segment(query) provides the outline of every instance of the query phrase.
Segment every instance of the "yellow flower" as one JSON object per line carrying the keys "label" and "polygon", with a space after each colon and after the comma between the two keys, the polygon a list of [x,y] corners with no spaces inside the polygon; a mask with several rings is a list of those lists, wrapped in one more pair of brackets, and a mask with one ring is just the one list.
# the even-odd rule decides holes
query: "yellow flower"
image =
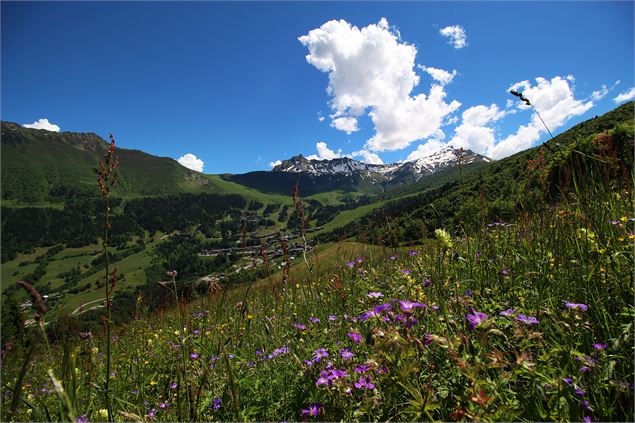
{"label": "yellow flower", "polygon": [[158,383],[156,381],[152,380],[148,383],[152,386],[158,385]]}
{"label": "yellow flower", "polygon": [[107,409],[100,409],[98,412],[98,414],[101,418],[106,419],[108,418],[108,413]]}
{"label": "yellow flower", "polygon": [[249,320],[253,320],[253,315],[251,314],[247,314],[246,319]]}

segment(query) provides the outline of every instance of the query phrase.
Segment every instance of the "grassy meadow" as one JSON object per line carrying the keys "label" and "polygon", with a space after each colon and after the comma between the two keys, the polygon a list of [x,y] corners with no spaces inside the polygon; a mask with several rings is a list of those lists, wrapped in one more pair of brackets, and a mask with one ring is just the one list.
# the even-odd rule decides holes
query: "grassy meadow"
{"label": "grassy meadow", "polygon": [[[580,195],[537,216],[522,216],[515,222],[492,222],[471,233],[456,237],[439,229],[436,239],[417,249],[395,251],[332,246],[322,251],[333,265],[318,274],[316,262],[286,278],[279,271],[264,282],[228,290],[218,289],[196,304],[180,304],[158,314],[144,308],[139,297],[137,318],[126,326],[113,328],[109,389],[112,421],[412,421],[416,420],[541,421],[633,421],[633,253],[634,224],[631,191],[594,192],[592,197]],[[109,419],[105,393],[106,339],[100,334],[74,334],[47,348],[33,326],[3,359],[3,421],[105,421]],[[179,269],[165,277],[165,288],[179,298]]]}

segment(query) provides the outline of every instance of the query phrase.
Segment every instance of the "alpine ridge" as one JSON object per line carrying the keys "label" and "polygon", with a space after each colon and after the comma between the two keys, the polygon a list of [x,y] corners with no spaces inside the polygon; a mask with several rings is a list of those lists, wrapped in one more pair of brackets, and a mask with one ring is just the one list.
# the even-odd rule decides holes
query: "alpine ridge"
{"label": "alpine ridge", "polygon": [[346,157],[320,160],[309,159],[301,155],[294,156],[273,168],[271,172],[301,173],[316,176],[332,175],[358,177],[365,179],[370,179],[378,183],[396,180],[414,182],[446,168],[462,165],[466,165],[478,162],[488,162],[492,160],[470,150],[457,149],[451,146],[447,146],[435,152],[413,161],[409,161],[386,164],[369,164]]}

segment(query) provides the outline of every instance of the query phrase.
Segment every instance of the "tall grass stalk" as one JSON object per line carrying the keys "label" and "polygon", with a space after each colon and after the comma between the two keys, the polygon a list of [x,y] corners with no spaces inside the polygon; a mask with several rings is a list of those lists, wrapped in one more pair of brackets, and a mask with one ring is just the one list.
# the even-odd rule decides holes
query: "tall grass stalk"
{"label": "tall grass stalk", "polygon": [[112,408],[110,393],[111,361],[111,347],[112,341],[111,336],[112,316],[111,312],[112,304],[112,290],[116,281],[116,268],[111,276],[110,270],[109,245],[109,234],[111,225],[110,220],[110,191],[116,185],[119,175],[117,171],[118,163],[118,159],[115,155],[116,144],[115,139],[111,133],[110,136],[111,141],[103,160],[99,159],[99,164],[100,168],[95,170],[97,177],[98,186],[105,202],[105,212],[102,244],[105,263],[105,288],[106,316],[105,320],[106,332],[106,353],[105,382],[104,391],[106,408],[108,416],[108,421],[112,422],[114,418]]}

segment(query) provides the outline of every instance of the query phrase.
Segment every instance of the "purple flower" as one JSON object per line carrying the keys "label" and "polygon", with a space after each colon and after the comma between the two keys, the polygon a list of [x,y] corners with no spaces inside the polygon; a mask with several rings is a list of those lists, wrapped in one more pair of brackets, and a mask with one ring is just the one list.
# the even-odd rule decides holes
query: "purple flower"
{"label": "purple flower", "polygon": [[531,325],[538,324],[540,323],[538,319],[536,317],[532,316],[526,316],[523,314],[519,314],[517,318],[515,320],[523,323],[526,325]]}
{"label": "purple flower", "polygon": [[165,402],[161,402],[159,405],[160,408],[163,409],[167,408],[169,405],[169,403]]}
{"label": "purple flower", "polygon": [[324,358],[329,357],[329,355],[328,351],[324,348],[319,348],[314,352],[313,361],[314,362],[316,363],[321,361],[323,357]]}
{"label": "purple flower", "polygon": [[75,423],[89,423],[89,418],[88,420],[87,414],[83,414],[83,415],[77,417],[75,421]]}
{"label": "purple flower", "polygon": [[384,296],[383,293],[379,292],[370,292],[366,295],[370,298],[379,298]]}
{"label": "purple flower", "polygon": [[408,253],[409,256],[414,256],[419,255],[419,251],[415,250],[410,250]]}
{"label": "purple flower", "polygon": [[215,411],[221,408],[222,404],[222,402],[221,398],[214,398],[212,401],[211,408]]}
{"label": "purple flower", "polygon": [[594,345],[593,343],[593,348],[597,350],[603,350],[607,348],[607,344],[601,343],[595,343]]}
{"label": "purple flower", "polygon": [[567,385],[572,386],[573,386],[573,379],[568,377],[562,379]]}
{"label": "purple flower", "polygon": [[175,382],[171,382],[169,386],[170,389],[176,389],[178,386],[179,385]]}
{"label": "purple flower", "polygon": [[374,311],[375,310],[371,310],[365,312],[360,315],[360,319],[363,321],[365,321],[368,319],[372,317],[379,317],[379,314]]}
{"label": "purple flower", "polygon": [[579,388],[576,388],[575,391],[575,395],[580,397],[584,397],[586,394],[587,393],[583,390]]}
{"label": "purple flower", "polygon": [[499,313],[500,316],[508,317],[512,317],[516,312],[518,309],[519,308],[510,309],[512,308],[508,309]]}
{"label": "purple flower", "polygon": [[422,303],[414,302],[406,300],[401,300],[403,301],[399,301],[400,307],[403,312],[407,313],[411,313],[413,312],[415,308],[423,308],[427,307],[426,304]]}
{"label": "purple flower", "polygon": [[582,311],[586,311],[588,308],[588,306],[584,304],[580,303],[573,303],[568,301],[564,301],[565,306],[570,309],[578,309]]}
{"label": "purple flower", "polygon": [[500,272],[500,275],[504,277],[505,277],[509,276],[510,272],[510,271],[506,269],[502,269]]}
{"label": "purple flower", "polygon": [[435,312],[436,311],[440,310],[440,306],[439,306],[435,304],[435,305],[432,306],[432,308]]}
{"label": "purple flower", "polygon": [[313,366],[313,362],[309,360],[303,360],[303,362],[307,367],[311,367]]}
{"label": "purple flower", "polygon": [[347,361],[353,358],[354,356],[354,355],[350,350],[349,348],[343,348],[339,350],[339,351],[342,358]]}
{"label": "purple flower", "polygon": [[586,366],[582,366],[579,368],[579,372],[583,373],[590,372],[592,369],[590,367]]}
{"label": "purple flower", "polygon": [[329,315],[328,320],[331,321],[336,321],[337,319],[338,318],[334,315]]}
{"label": "purple flower", "polygon": [[394,261],[395,260],[398,258],[398,255],[391,255],[389,258]]}
{"label": "purple flower", "polygon": [[282,346],[284,347],[277,348],[270,354],[266,357],[269,359],[272,359],[278,356],[278,355],[285,354],[289,352],[289,348],[286,346]]}
{"label": "purple flower", "polygon": [[347,336],[352,339],[355,344],[356,342],[356,344],[360,342],[362,338],[362,335],[356,332],[350,332],[346,334],[348,335]]}
{"label": "purple flower", "polygon": [[429,345],[433,341],[432,337],[430,333],[425,333],[423,337],[424,343],[424,345]]}
{"label": "purple flower", "polygon": [[358,381],[354,383],[355,388],[360,389],[368,389],[370,390],[375,389],[375,385],[372,382],[370,376],[361,376]]}
{"label": "purple flower", "polygon": [[296,328],[297,329],[302,330],[306,330],[306,326],[302,324],[293,323],[295,324],[290,325]]}
{"label": "purple flower", "polygon": [[355,259],[355,262],[358,263],[362,263],[364,261],[364,257],[359,257]]}
{"label": "purple flower", "polygon": [[320,321],[320,319],[316,317],[312,317],[314,316],[310,317],[309,316],[309,320],[313,323],[319,323]]}
{"label": "purple flower", "polygon": [[465,292],[465,296],[470,297],[474,296],[473,295],[472,291],[469,289],[468,288]]}
{"label": "purple flower", "polygon": [[592,421],[590,416],[584,416],[583,419],[585,423],[591,423],[591,421]]}
{"label": "purple flower", "polygon": [[580,406],[583,411],[586,411],[590,409],[589,404],[590,403],[586,400],[581,400],[580,402]]}
{"label": "purple flower", "polygon": [[478,251],[475,253],[475,257],[477,258],[480,258],[482,254],[480,251]]}
{"label": "purple flower", "polygon": [[319,403],[314,403],[309,405],[310,406],[306,409],[302,409],[301,412],[301,416],[304,417],[309,417],[307,416],[315,417],[323,411],[323,405]]}
{"label": "purple flower", "polygon": [[392,305],[391,303],[384,303],[386,304],[379,305],[375,307],[374,308],[373,310],[376,315],[380,315],[383,312],[387,310],[391,309]]}
{"label": "purple flower", "polygon": [[155,416],[156,410],[155,408],[151,408],[148,413],[148,417],[151,418],[153,418]]}
{"label": "purple flower", "polygon": [[349,261],[351,262],[347,262],[346,265],[347,267],[351,268],[355,266],[355,261]]}
{"label": "purple flower", "polygon": [[137,389],[132,389],[131,392],[134,396],[135,395],[139,393],[139,390]]}
{"label": "purple flower", "polygon": [[191,352],[190,357],[192,360],[196,360],[200,358],[200,354],[198,353],[192,353]]}
{"label": "purple flower", "polygon": [[431,285],[431,280],[429,278],[425,278],[423,282],[423,286],[426,287],[432,286]]}
{"label": "purple flower", "polygon": [[357,373],[364,373],[369,370],[370,366],[366,365],[357,365],[354,367],[354,371]]}
{"label": "purple flower", "polygon": [[404,269],[400,272],[405,275],[410,275],[412,271],[409,269]]}
{"label": "purple flower", "polygon": [[470,308],[470,314],[466,315],[464,320],[469,322],[468,325],[468,330],[474,330],[474,328],[480,326],[484,321],[488,319],[489,316],[486,313],[478,312],[471,307]]}

